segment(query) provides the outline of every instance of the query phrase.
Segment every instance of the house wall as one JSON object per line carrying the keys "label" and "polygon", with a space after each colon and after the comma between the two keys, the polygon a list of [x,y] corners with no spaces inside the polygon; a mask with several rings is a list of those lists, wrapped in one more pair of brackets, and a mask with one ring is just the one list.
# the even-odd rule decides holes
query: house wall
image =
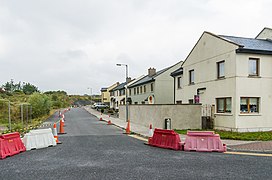
{"label": "house wall", "polygon": [[[158,105],[152,104],[154,105],[129,105],[129,118],[131,122],[141,125],[145,126],[148,128],[151,123],[154,128],[165,128],[165,119],[170,117],[171,121],[171,129],[201,129],[201,105],[184,105],[186,104],[180,105]],[[125,120],[125,106],[121,105],[119,109],[119,118]]]}
{"label": "house wall", "polygon": [[182,75],[178,76],[177,76],[174,78],[175,82],[175,103],[180,100],[182,99],[182,89],[183,88],[178,88],[178,81],[177,83],[178,77],[181,77],[181,87],[183,86],[183,80],[184,82]]}
{"label": "house wall", "polygon": [[[151,91],[151,83],[153,83],[154,84],[154,88],[155,86],[155,82],[151,82],[146,84],[139,86],[138,85],[139,89],[139,94],[137,94],[137,87],[135,87],[136,89],[136,95],[134,95],[134,88],[130,88],[131,90],[131,94],[130,96],[132,100],[132,104],[135,104],[136,101],[138,104],[141,104],[142,102],[143,101],[148,97],[151,95],[155,95],[154,94],[155,91]],[[144,94],[144,85],[146,86],[146,91]],[[140,93],[140,87],[142,86],[142,93]],[[148,103],[147,101],[146,103]]]}
{"label": "house wall", "polygon": [[[272,106],[272,73],[271,69],[272,65],[272,55],[244,54],[238,54],[236,64],[237,62],[237,79],[236,84],[237,88],[236,109],[237,112],[236,116],[237,122],[237,128],[241,131],[265,131],[272,130],[272,120],[271,122],[272,112],[271,108]],[[260,112],[256,114],[246,114],[240,113],[240,97],[260,97],[259,104],[260,108]],[[248,62],[249,58],[259,58],[259,69],[260,77],[253,78],[248,76]]]}
{"label": "house wall", "polygon": [[154,88],[155,86],[154,92],[155,100],[155,104],[174,104],[174,78],[169,75],[175,70],[181,66],[181,63],[179,63],[170,68],[166,71],[155,78],[155,83],[156,81]]}
{"label": "house wall", "polygon": [[[131,94],[132,104],[135,104],[136,101],[139,105],[140,104],[147,98],[152,95],[154,95],[154,103],[157,104],[173,104],[174,102],[174,81],[173,77],[170,76],[171,73],[179,67],[180,67],[182,63],[180,62],[179,62],[164,72],[153,78],[156,80],[137,87],[142,87],[144,90],[143,86],[146,85],[146,93],[141,93],[134,95],[134,87],[129,89],[131,89]],[[151,93],[151,83],[153,83],[154,90]],[[147,101],[144,103],[148,103]]]}
{"label": "house wall", "polygon": [[[236,55],[235,50],[238,46],[234,44],[227,42],[212,35],[208,33],[204,33],[196,45],[187,58],[183,65],[183,70],[182,89],[177,92],[176,96],[176,100],[182,100],[183,103],[188,103],[190,99],[194,99],[194,95],[197,95],[197,88],[207,88],[199,92],[200,99],[200,103],[204,104],[215,105],[216,103],[216,98],[228,97],[232,97],[232,107],[236,107],[236,101],[234,100],[236,95],[236,83],[235,76],[236,68],[235,64]],[[228,114],[216,113],[215,115],[214,124],[215,128],[222,129],[236,128],[235,113],[236,108],[232,108],[232,112]],[[217,77],[217,62],[225,60],[225,78],[218,80]],[[194,79],[195,83],[193,85],[189,85],[189,70],[191,70],[194,69]]]}
{"label": "house wall", "polygon": [[272,29],[268,28],[264,28],[261,32],[256,38],[257,39],[272,39]]}

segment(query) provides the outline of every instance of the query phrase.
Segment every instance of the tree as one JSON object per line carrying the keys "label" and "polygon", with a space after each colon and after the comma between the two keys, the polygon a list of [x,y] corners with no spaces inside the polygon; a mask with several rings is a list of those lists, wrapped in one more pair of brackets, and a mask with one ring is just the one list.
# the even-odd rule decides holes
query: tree
{"label": "tree", "polygon": [[35,92],[39,92],[37,87],[36,86],[29,83],[25,83],[27,84],[24,84],[22,89],[25,94],[29,95],[34,93]]}

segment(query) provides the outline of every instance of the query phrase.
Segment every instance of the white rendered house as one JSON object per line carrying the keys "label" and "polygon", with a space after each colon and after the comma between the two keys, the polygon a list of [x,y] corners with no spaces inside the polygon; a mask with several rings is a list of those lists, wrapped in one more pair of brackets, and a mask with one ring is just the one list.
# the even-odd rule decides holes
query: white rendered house
{"label": "white rendered house", "polygon": [[256,38],[248,38],[220,35],[216,35],[208,32],[204,32],[185,60],[180,69],[176,68],[176,72],[173,71],[172,76],[175,77],[175,103],[193,103],[196,101],[200,103],[210,105],[215,107],[214,120],[214,128],[221,129],[239,131],[243,132],[248,131],[265,131],[272,130],[272,29],[268,28],[264,28]]}

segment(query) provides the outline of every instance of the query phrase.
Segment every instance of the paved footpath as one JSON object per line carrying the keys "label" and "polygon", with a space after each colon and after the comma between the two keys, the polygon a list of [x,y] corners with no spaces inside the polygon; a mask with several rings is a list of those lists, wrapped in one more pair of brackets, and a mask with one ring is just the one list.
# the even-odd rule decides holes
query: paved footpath
{"label": "paved footpath", "polygon": [[[250,141],[230,140],[225,139],[221,141],[227,145],[228,151],[236,151],[255,152],[268,153],[272,153],[272,141]],[[86,110],[97,117],[107,121],[110,120],[115,125],[123,129],[125,129],[127,125],[126,121],[123,119],[107,116],[109,115],[102,114],[98,111],[94,109],[93,109],[89,106],[85,106],[84,109]],[[147,138],[148,136],[149,131],[149,127],[138,124],[136,124],[132,122],[130,122],[131,127],[131,131],[142,136]],[[180,135],[181,140],[184,141],[185,139],[185,135]]]}

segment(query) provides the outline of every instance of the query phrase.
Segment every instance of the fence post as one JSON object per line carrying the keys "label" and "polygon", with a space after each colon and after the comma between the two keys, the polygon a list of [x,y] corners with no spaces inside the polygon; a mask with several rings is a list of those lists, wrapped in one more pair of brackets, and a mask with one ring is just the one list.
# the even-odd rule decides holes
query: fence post
{"label": "fence post", "polygon": [[9,120],[9,129],[11,132],[11,113],[10,102],[9,100],[8,106]]}

